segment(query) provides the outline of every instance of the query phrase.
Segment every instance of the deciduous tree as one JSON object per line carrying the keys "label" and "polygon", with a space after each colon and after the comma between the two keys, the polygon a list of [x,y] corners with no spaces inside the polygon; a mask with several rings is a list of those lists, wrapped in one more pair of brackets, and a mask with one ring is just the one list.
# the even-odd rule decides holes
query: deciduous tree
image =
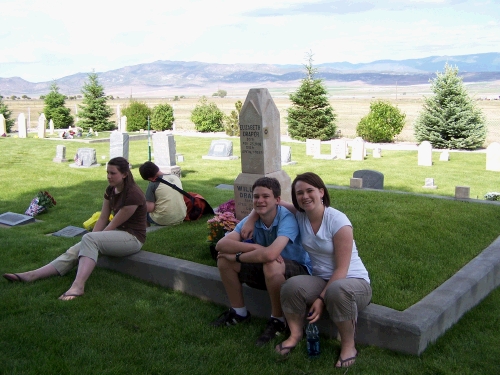
{"label": "deciduous tree", "polygon": [[361,119],[357,126],[356,130],[357,134],[365,140],[371,142],[393,142],[395,136],[401,132],[405,124],[405,119],[406,115],[390,103],[386,101],[378,100],[370,104],[370,110],[369,114]]}
{"label": "deciduous tree", "polygon": [[173,107],[167,103],[163,104],[160,104],[154,107],[152,112],[151,121],[151,128],[155,130],[161,131],[168,130],[172,130],[173,126],[174,118]]}
{"label": "deciduous tree", "polygon": [[446,64],[443,73],[438,72],[435,79],[431,80],[431,86],[434,96],[424,98],[423,110],[417,117],[414,128],[416,138],[419,142],[428,141],[436,148],[463,149],[475,149],[482,146],[486,138],[487,131],[484,117],[481,111],[472,100],[466,90],[461,79],[458,75],[458,68]]}
{"label": "deciduous tree", "polygon": [[223,125],[224,113],[219,109],[215,103],[208,103],[207,97],[203,96],[195,107],[191,114],[191,120],[195,125],[195,130],[202,132],[218,132],[223,130]]}
{"label": "deciduous tree", "polygon": [[132,131],[137,131],[141,129],[147,129],[147,125],[148,119],[151,115],[151,110],[146,103],[140,102],[135,100],[131,100],[130,104],[121,111],[123,115],[127,117],[127,130]]}

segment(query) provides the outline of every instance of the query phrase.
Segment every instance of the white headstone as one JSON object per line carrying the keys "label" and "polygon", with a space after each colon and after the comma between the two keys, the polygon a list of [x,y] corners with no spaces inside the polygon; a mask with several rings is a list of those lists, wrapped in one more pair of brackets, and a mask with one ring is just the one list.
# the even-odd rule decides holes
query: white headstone
{"label": "white headstone", "polygon": [[336,139],[332,141],[331,146],[331,153],[333,157],[334,155],[336,159],[346,159],[348,153],[347,148],[347,141],[344,139]]}
{"label": "white headstone", "polygon": [[0,136],[6,135],[6,121],[3,114],[1,112],[0,114]]}
{"label": "white headstone", "polygon": [[381,153],[382,151],[380,147],[375,147],[372,152],[373,159],[374,158],[381,158]]}
{"label": "white headstone", "polygon": [[321,141],[317,139],[306,139],[306,155],[311,156],[315,156],[320,154],[321,152]]}
{"label": "white headstone", "polygon": [[365,156],[365,141],[360,137],[356,137],[352,143],[352,145],[351,160],[356,161],[363,161]]}
{"label": "white headstone", "polygon": [[437,187],[434,183],[434,178],[425,178],[425,183],[423,187],[425,188],[432,189],[437,189]]}
{"label": "white headstone", "polygon": [[238,159],[238,156],[233,156],[233,145],[232,141],[223,139],[221,140],[214,140],[212,141],[207,155],[202,156],[203,159],[220,160],[231,160]]}
{"label": "white headstone", "polygon": [[21,138],[27,138],[27,126],[26,119],[24,113],[20,113],[18,117],[18,137]]}
{"label": "white headstone", "polygon": [[113,131],[110,135],[110,159],[117,157],[122,157],[129,160],[129,136],[127,133],[123,133],[118,131]]}
{"label": "white headstone", "polygon": [[52,135],[54,134],[54,123],[52,119],[50,119],[49,124],[49,134]]}
{"label": "white headstone", "polygon": [[53,158],[53,162],[57,162],[60,163],[65,162],[67,161],[66,156],[66,147],[63,145],[57,145],[56,148],[56,156],[57,157]]}
{"label": "white headstone", "polygon": [[494,142],[487,147],[486,154],[486,170],[493,171],[500,171],[500,143]]}
{"label": "white headstone", "polygon": [[445,151],[441,152],[440,157],[440,161],[449,161],[449,150],[443,150]]}
{"label": "white headstone", "polygon": [[120,120],[120,124],[119,131],[126,133],[127,131],[127,118],[126,116],[122,116]]}
{"label": "white headstone", "polygon": [[282,145],[281,148],[281,164],[284,165],[293,165],[297,163],[298,162],[292,161],[291,148],[290,146],[286,146]]}
{"label": "white headstone", "polygon": [[41,113],[38,119],[38,127],[37,129],[38,133],[38,137],[43,139],[44,137],[45,139],[46,123],[46,119],[44,113]]}
{"label": "white headstone", "polygon": [[161,171],[170,174],[176,174],[180,179],[181,175],[181,171],[180,167],[176,165],[176,147],[175,140],[173,135],[165,132],[160,132],[152,134],[153,154],[154,161]]}
{"label": "white headstone", "polygon": [[430,142],[428,141],[423,141],[418,147],[418,165],[421,166],[432,166],[432,146]]}
{"label": "white headstone", "polygon": [[120,120],[121,122],[121,109],[119,104],[117,104],[116,111],[116,124],[118,131],[121,131],[120,126],[121,128]]}

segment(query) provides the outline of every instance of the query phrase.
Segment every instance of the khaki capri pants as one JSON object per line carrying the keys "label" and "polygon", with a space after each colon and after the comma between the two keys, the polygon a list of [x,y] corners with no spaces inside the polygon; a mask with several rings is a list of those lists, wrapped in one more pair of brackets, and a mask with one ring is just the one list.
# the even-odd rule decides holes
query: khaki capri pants
{"label": "khaki capri pants", "polygon": [[84,256],[90,258],[96,262],[98,258],[98,254],[120,257],[127,256],[136,253],[141,249],[143,244],[134,236],[126,231],[116,230],[108,231],[93,232],[85,234],[80,242],[71,247],[63,254],[51,262],[50,264],[55,267],[59,274],[62,276],[66,274],[78,264],[79,257]]}
{"label": "khaki capri pants", "polygon": [[[370,285],[366,280],[357,278],[346,278],[337,280],[331,283],[328,287],[324,296],[325,306],[332,320],[336,322],[351,320],[357,321],[358,312],[365,308],[371,302],[372,292]],[[290,278],[282,285],[280,294],[282,309],[287,314],[305,315],[307,310],[318,297],[325,287],[328,282],[317,276],[301,275]]]}

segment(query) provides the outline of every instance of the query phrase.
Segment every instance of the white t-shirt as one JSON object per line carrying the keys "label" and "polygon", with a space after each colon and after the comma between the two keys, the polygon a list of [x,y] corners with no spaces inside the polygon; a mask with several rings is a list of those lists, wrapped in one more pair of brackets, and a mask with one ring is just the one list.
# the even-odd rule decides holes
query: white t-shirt
{"label": "white t-shirt", "polygon": [[[326,207],[324,213],[322,222],[318,232],[314,234],[311,224],[307,216],[304,212],[297,211],[296,216],[299,225],[303,246],[310,256],[312,267],[312,275],[321,277],[326,280],[330,279],[335,267],[333,253],[334,255],[334,247],[333,238],[339,229],[345,226],[353,226],[345,214],[331,207]],[[353,244],[351,259],[348,271],[346,278],[364,278],[369,284],[370,280],[367,271],[358,254],[354,239]]]}

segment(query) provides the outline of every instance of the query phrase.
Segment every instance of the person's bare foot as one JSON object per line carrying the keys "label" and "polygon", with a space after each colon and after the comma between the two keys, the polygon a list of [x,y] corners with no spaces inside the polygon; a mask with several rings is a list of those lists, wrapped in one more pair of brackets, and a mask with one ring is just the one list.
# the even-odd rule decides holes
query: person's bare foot
{"label": "person's bare foot", "polygon": [[83,293],[79,294],[71,294],[67,292],[65,293],[64,293],[57,299],[61,300],[66,301],[72,300],[79,297],[83,296]]}

